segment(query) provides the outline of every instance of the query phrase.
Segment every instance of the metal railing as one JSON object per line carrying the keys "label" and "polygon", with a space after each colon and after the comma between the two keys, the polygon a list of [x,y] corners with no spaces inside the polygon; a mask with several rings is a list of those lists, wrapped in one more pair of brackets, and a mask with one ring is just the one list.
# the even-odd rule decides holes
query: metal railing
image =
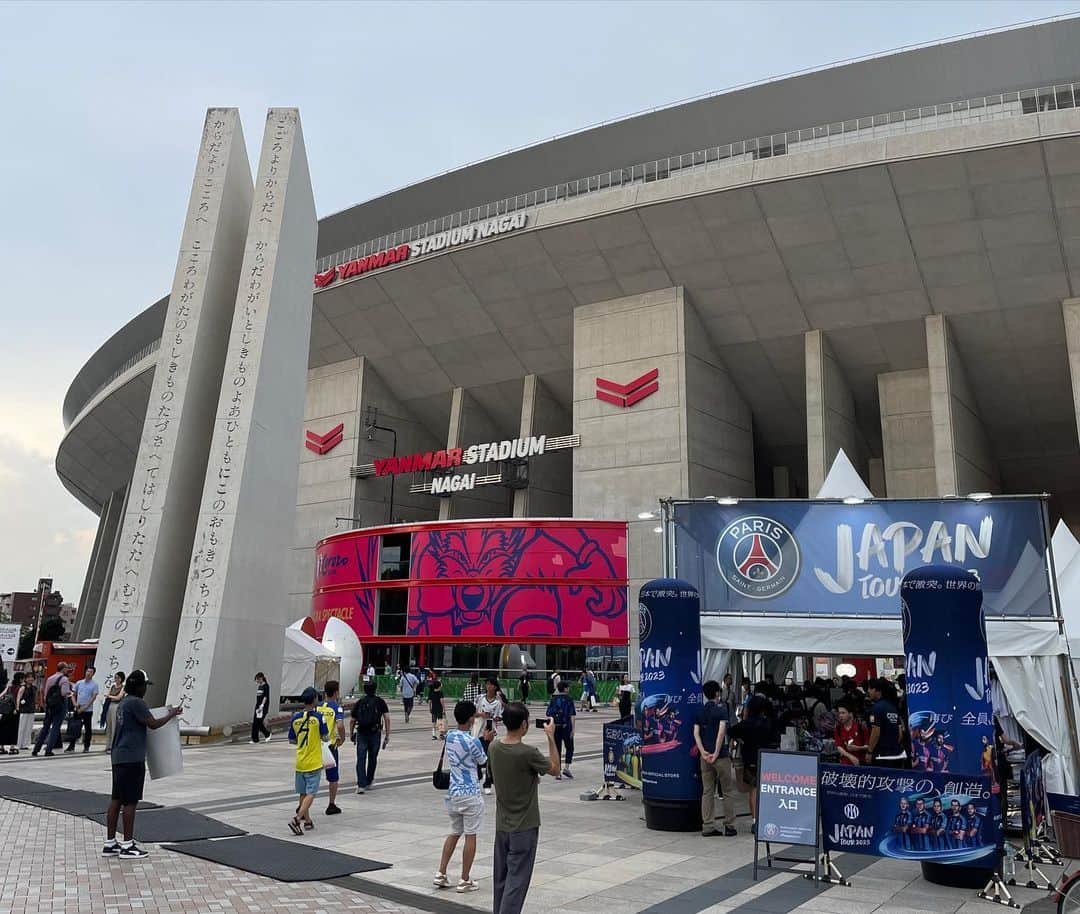
{"label": "metal railing", "polygon": [[985,122],[1080,106],[1080,83],[1069,83],[1058,86],[1028,89],[850,119],[726,144],[659,159],[541,188],[463,210],[381,236],[318,259],[316,272],[324,272],[331,267],[450,229],[526,209],[532,209],[622,187],[659,181],[693,170],[714,168],[887,136],[971,123]]}
{"label": "metal railing", "polygon": [[131,355],[117,368],[96,388],[81,403],[69,427],[74,426],[79,420],[87,405],[95,399],[98,395],[118,378],[144,359],[159,349],[161,342],[160,338],[150,342]]}

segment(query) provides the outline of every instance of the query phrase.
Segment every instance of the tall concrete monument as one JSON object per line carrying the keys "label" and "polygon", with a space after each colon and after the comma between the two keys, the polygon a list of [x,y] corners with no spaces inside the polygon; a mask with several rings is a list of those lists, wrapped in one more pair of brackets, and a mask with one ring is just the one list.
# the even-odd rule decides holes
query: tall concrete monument
{"label": "tall concrete monument", "polygon": [[287,561],[292,544],[313,296],[311,274],[315,258],[317,225],[310,178],[298,110],[278,107],[268,112],[233,319],[211,441],[168,689],[168,701],[183,704],[188,723],[216,727],[248,718],[252,677],[261,669],[274,681],[280,670],[288,611]]}
{"label": "tall concrete monument", "polygon": [[[97,665],[105,673],[144,667],[162,684],[171,665],[210,440],[247,231],[252,195],[252,179],[237,109],[214,108],[207,111],[158,357],[132,481],[121,526],[117,557],[101,631]],[[151,697],[160,698],[164,690],[158,685]]]}

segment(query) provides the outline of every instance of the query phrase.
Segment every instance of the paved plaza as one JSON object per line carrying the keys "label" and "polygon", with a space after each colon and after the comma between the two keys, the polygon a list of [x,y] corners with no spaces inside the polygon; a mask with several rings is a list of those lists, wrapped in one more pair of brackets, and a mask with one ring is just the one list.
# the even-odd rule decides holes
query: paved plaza
{"label": "paved plaza", "polygon": [[[467,895],[432,888],[431,881],[447,826],[441,797],[429,780],[441,744],[431,741],[424,714],[405,727],[396,707],[390,748],[380,755],[375,788],[361,797],[355,794],[354,752],[350,744],[343,748],[342,816],[325,817],[325,785],[313,810],[316,830],[294,839],[286,826],[295,804],[292,785],[293,750],[279,732],[269,744],[238,743],[187,748],[183,775],[147,784],[146,799],[168,806],[183,805],[250,832],[323,847],[392,864],[392,868],[329,882],[283,883],[147,845],[152,856],[140,862],[103,859],[98,855],[105,829],[91,821],[0,800],[0,835],[10,863],[0,880],[0,911],[15,914],[162,914],[200,912],[219,914],[430,911],[434,914],[467,914],[468,908],[490,911],[494,797],[490,798],[473,875],[481,890]],[[854,885],[819,888],[792,872],[766,871],[756,883],[752,879],[753,843],[744,799],[739,796],[739,837],[702,839],[699,835],[646,831],[638,792],[625,791],[625,802],[584,802],[578,796],[601,782],[601,726],[612,714],[609,710],[580,717],[575,780],[543,780],[541,791],[541,842],[526,911],[530,914],[722,914],[784,914],[793,911],[827,914],[973,914],[997,909],[967,890],[943,888],[922,881],[918,864],[849,855],[836,860]],[[110,785],[108,757],[96,744],[93,753],[34,759],[25,754],[0,761],[0,774],[107,793]],[[1018,888],[1019,903],[1043,902],[1047,893]],[[461,851],[447,874],[456,882]]]}

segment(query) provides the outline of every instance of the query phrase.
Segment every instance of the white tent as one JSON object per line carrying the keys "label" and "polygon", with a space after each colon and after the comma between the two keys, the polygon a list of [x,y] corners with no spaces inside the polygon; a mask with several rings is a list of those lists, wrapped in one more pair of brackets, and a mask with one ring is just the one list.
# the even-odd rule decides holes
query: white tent
{"label": "white tent", "polygon": [[298,697],[306,687],[313,686],[320,689],[327,680],[336,678],[340,665],[340,657],[335,653],[297,627],[293,626],[286,629],[281,679],[280,696]]}
{"label": "white tent", "polygon": [[1080,659],[1080,543],[1062,520],[1060,521],[1054,531],[1051,543],[1054,561],[1054,569],[1057,581],[1059,602],[1072,659]]}
{"label": "white tent", "polygon": [[[1066,641],[1055,620],[1038,621],[1014,620],[987,622],[988,650],[1011,710],[1020,725],[1051,752],[1043,766],[1049,791],[1076,794],[1080,788],[1065,693],[1071,688],[1062,659],[1069,655]],[[904,653],[901,619],[866,618],[862,619],[796,616],[706,615],[701,618],[703,666],[711,675],[727,666],[731,651],[748,651],[784,655],[787,663],[796,655],[897,657]],[[1055,533],[1054,555],[1067,632],[1073,625],[1076,656],[1080,656],[1080,544],[1070,536],[1071,546],[1063,537],[1060,557]],[[1033,551],[1021,559],[1006,589],[1009,603],[1022,612],[1036,597],[1045,598],[1047,583],[1043,559]],[[817,497],[822,498],[869,498],[873,497],[841,449]]]}

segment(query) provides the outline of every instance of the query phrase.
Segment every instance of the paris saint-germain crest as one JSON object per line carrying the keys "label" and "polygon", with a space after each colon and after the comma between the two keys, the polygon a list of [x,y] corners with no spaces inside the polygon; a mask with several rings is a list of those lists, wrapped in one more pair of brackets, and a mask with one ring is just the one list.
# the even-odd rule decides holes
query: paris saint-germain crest
{"label": "paris saint-germain crest", "polygon": [[717,546],[717,566],[726,583],[739,594],[752,599],[769,599],[784,593],[797,579],[800,566],[800,552],[794,536],[784,525],[770,518],[761,516],[745,516],[734,521],[727,526],[719,538]]}

